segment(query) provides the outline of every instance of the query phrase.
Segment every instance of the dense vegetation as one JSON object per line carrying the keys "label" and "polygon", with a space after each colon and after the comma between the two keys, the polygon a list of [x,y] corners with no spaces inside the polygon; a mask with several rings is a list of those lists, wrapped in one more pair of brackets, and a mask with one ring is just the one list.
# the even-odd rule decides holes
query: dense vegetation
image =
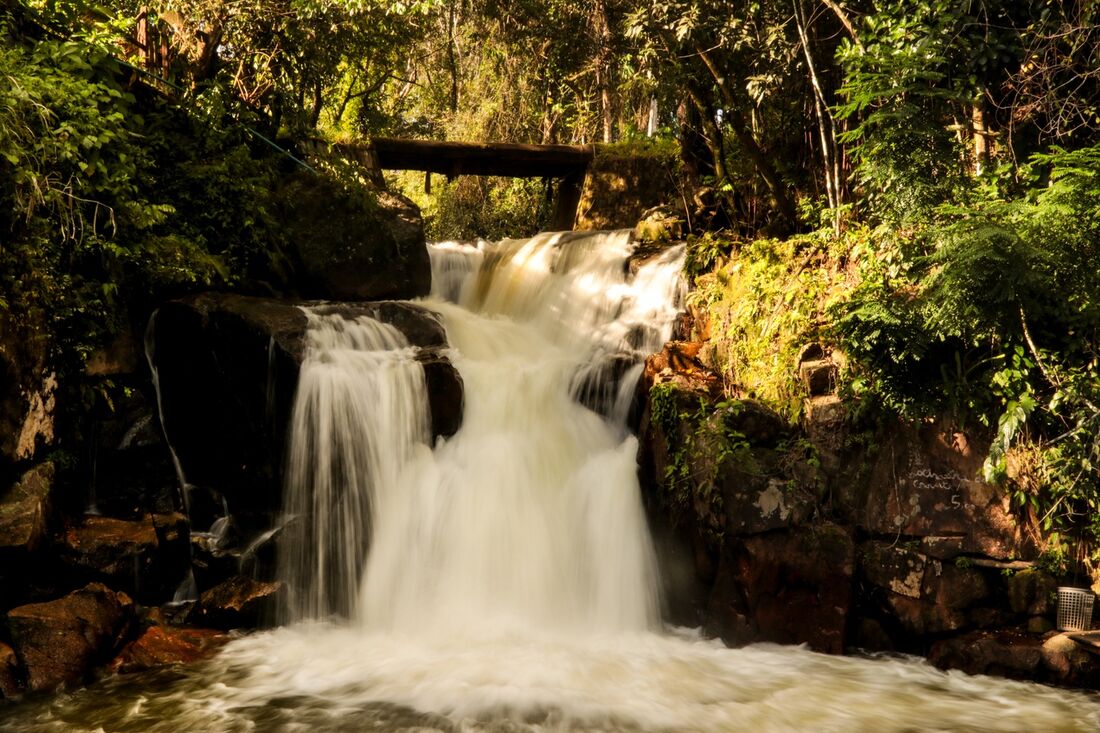
{"label": "dense vegetation", "polygon": [[[917,420],[943,415],[993,442],[987,476],[1012,483],[1021,507],[1048,528],[1100,533],[1100,277],[1094,264],[1100,249],[1100,10],[1094,3],[991,0],[817,1],[461,0],[193,0],[159,3],[20,0],[0,15],[0,242],[0,318],[49,325],[57,358],[76,365],[142,302],[201,284],[268,290],[285,265],[272,215],[277,178],[298,164],[270,144],[379,135],[569,143],[675,140],[680,148],[682,189],[670,204],[684,208],[693,229],[692,274],[700,276],[698,300],[714,311],[726,374],[794,416],[801,397],[777,368],[808,338],[826,338],[849,354],[852,401]],[[421,176],[398,182],[418,195],[435,236],[515,236],[544,222],[548,206],[543,183],[456,179],[421,195]],[[709,216],[693,219],[692,201],[705,203]]]}

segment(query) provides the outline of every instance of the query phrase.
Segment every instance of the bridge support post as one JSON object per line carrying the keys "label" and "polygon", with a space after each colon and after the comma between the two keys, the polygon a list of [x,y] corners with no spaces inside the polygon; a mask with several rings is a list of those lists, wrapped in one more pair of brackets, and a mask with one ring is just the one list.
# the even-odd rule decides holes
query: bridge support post
{"label": "bridge support post", "polygon": [[566,175],[558,184],[555,208],[550,223],[550,231],[568,231],[573,230],[580,201],[586,170],[582,169]]}

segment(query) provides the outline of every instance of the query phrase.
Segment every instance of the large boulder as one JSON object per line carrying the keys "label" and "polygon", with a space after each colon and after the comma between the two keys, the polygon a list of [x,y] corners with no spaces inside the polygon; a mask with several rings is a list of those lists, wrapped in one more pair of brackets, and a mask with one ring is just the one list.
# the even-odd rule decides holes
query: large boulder
{"label": "large boulder", "polygon": [[940,641],[933,645],[929,654],[929,662],[942,669],[956,669],[972,674],[995,675],[1055,684],[1093,688],[1100,684],[1100,657],[1083,649],[1066,634],[1053,633],[1042,636],[1027,634],[1013,628],[999,631],[977,631]]}
{"label": "large boulder", "polygon": [[389,192],[347,187],[333,177],[301,173],[288,178],[276,193],[276,201],[286,248],[297,274],[293,285],[303,297],[339,300],[371,300],[389,298],[410,298],[428,294],[431,282],[431,268],[419,209],[408,198]]}
{"label": "large boulder", "polygon": [[54,465],[47,461],[32,468],[23,474],[21,478],[0,497],[0,557],[10,561],[13,551],[21,554],[37,549],[46,535],[48,518],[50,510],[50,497],[54,476]]}
{"label": "large boulder", "polygon": [[[163,305],[151,323],[150,351],[158,380],[164,428],[188,483],[198,488],[191,492],[191,517],[194,530],[205,529],[223,513],[223,498],[244,534],[270,529],[272,514],[280,509],[286,435],[306,346],[307,316],[301,308],[288,302],[234,295],[206,293]],[[462,396],[461,378],[445,356],[446,334],[437,315],[415,304],[396,302],[325,304],[318,309],[350,318],[366,315],[393,325],[417,348],[425,370],[435,435],[449,435],[456,431],[461,420]],[[218,497],[209,502],[210,489]]]}
{"label": "large boulder", "polygon": [[190,560],[187,518],[179,514],[149,515],[140,520],[133,521],[90,515],[66,528],[59,540],[57,550],[62,564],[77,582],[98,581],[125,592],[146,605],[156,605],[171,600],[174,591],[186,574]]}
{"label": "large boulder", "polygon": [[732,645],[761,641],[792,644],[804,643],[818,651],[841,654],[846,646],[845,632],[852,594],[853,542],[849,531],[835,525],[823,524],[812,527],[779,531],[746,537],[728,537],[709,603],[707,629]]}
{"label": "large boulder", "polygon": [[110,660],[121,644],[134,618],[133,602],[124,594],[115,592],[100,584],[91,584],[58,600],[21,606],[7,612],[7,623],[14,651],[26,673],[26,684],[30,691],[47,690],[84,679],[93,668]]}
{"label": "large boulder", "polygon": [[224,632],[208,629],[154,625],[145,629],[138,638],[128,644],[110,664],[110,669],[115,672],[126,673],[142,672],[163,667],[190,664],[213,656],[230,639]]}

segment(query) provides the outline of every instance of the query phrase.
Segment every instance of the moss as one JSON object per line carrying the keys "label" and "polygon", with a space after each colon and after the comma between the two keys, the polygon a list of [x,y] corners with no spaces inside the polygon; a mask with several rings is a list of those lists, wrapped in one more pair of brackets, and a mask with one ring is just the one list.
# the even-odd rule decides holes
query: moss
{"label": "moss", "polygon": [[689,243],[689,276],[693,276],[696,288],[688,300],[695,310],[704,312],[710,324],[710,350],[730,392],[758,399],[792,422],[798,420],[807,394],[797,375],[799,350],[807,343],[823,340],[828,329],[827,311],[831,304],[845,297],[854,285],[846,267],[850,252],[868,236],[864,230],[857,230],[836,238],[823,233],[800,235],[786,240],[764,239],[744,243],[709,235]]}

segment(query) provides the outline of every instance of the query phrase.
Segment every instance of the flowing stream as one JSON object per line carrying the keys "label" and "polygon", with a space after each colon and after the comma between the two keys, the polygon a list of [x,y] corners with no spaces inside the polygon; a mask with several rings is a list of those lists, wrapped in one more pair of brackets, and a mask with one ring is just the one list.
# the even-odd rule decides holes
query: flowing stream
{"label": "flowing stream", "polygon": [[20,707],[1,729],[36,731],[847,731],[1094,731],[1100,729],[1100,705],[1094,696],[1035,685],[938,671],[919,660],[825,656],[796,647],[759,645],[733,650],[684,630],[662,628],[655,559],[640,500],[635,463],[637,444],[624,425],[642,359],[667,339],[678,307],[682,251],[675,248],[628,268],[632,248],[626,233],[547,235],[489,245],[433,245],[434,293],[424,304],[441,315],[465,390],[464,422],[458,434],[431,446],[423,373],[404,337],[386,325],[311,312],[310,342],[293,419],[286,507],[294,526],[282,558],[282,574],[293,585],[292,624],[232,641],[214,660],[181,670],[117,677],[72,693]]}

